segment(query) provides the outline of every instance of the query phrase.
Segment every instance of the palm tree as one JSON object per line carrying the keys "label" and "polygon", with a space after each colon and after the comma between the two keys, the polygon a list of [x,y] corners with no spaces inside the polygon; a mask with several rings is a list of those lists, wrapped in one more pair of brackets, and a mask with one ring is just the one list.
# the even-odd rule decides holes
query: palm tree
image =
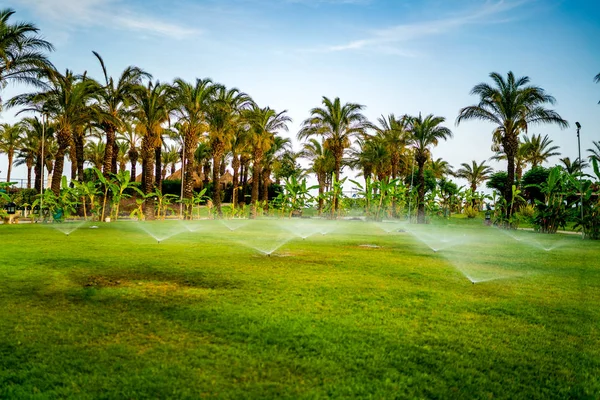
{"label": "palm tree", "polygon": [[375,125],[370,126],[376,131],[377,136],[381,139],[382,143],[386,146],[390,155],[391,169],[391,175],[392,179],[396,179],[399,174],[401,166],[401,157],[406,153],[407,135],[408,137],[407,129],[409,118],[406,114],[399,118],[397,118],[393,113],[385,117],[383,115],[378,118],[379,126]]}
{"label": "palm tree", "polygon": [[250,105],[251,101],[249,96],[235,88],[227,89],[223,86],[218,86],[216,97],[208,111],[206,117],[209,128],[209,139],[212,152],[213,162],[212,174],[213,190],[213,203],[219,216],[222,216],[221,203],[221,187],[220,182],[221,162],[231,142],[231,138],[237,130],[240,123],[240,113]]}
{"label": "palm tree", "polygon": [[292,119],[286,115],[287,110],[278,113],[269,107],[263,108],[253,105],[251,109],[247,110],[244,114],[244,118],[249,126],[249,135],[248,137],[249,145],[252,149],[252,160],[253,164],[252,179],[251,204],[251,215],[254,219],[256,215],[256,204],[259,198],[259,184],[262,177],[263,158],[273,145],[275,141],[275,136],[276,132],[281,130],[288,131],[288,124]]}
{"label": "palm tree", "polygon": [[583,160],[578,159],[571,161],[569,157],[565,157],[558,160],[563,164],[561,166],[568,174],[573,175],[582,175],[582,170],[590,165]]}
{"label": "palm tree", "polygon": [[237,129],[231,138],[230,147],[232,158],[232,168],[233,172],[232,183],[232,202],[234,210],[237,207],[239,199],[238,189],[239,190],[241,160],[243,156],[248,150],[249,131],[244,124],[239,124]]}
{"label": "palm tree", "polygon": [[357,140],[358,150],[352,149],[350,153],[351,155],[348,164],[352,169],[361,169],[367,187],[369,187],[370,179],[374,176],[381,181],[391,174],[391,156],[388,147],[379,136],[369,136],[365,135]]}
{"label": "palm tree", "polygon": [[[129,160],[128,154],[130,149],[128,141],[121,140],[117,140],[116,143],[118,150],[117,157],[118,171],[119,173],[127,169],[127,163]],[[133,182],[135,182],[135,176],[133,176]]]}
{"label": "palm tree", "polygon": [[556,151],[560,146],[552,146],[553,140],[549,139],[548,135],[545,135],[542,140],[541,134],[537,135],[533,134],[531,139],[526,135],[523,136],[523,142],[526,161],[530,163],[534,167],[542,164],[547,161],[551,157],[560,155],[561,153]]}
{"label": "palm tree", "polygon": [[466,120],[481,120],[491,122],[496,125],[492,133],[502,145],[507,158],[507,176],[509,184],[507,184],[504,195],[507,205],[506,216],[510,218],[512,198],[512,183],[515,179],[515,160],[519,147],[519,134],[527,131],[529,125],[555,123],[562,128],[568,127],[568,122],[561,117],[556,111],[545,108],[546,104],[555,104],[555,99],[540,87],[528,85],[530,81],[529,77],[516,78],[510,70],[506,79],[496,72],[489,74],[496,87],[483,83],[478,84],[471,90],[471,94],[479,96],[480,100],[478,104],[462,108],[456,121],[457,125]]}
{"label": "palm tree", "polygon": [[[38,36],[38,29],[34,24],[22,22],[11,24],[9,19],[16,12],[10,8],[0,9],[0,90],[6,86],[9,82],[20,83],[26,83],[35,85],[39,85],[38,77],[42,71],[53,67],[43,52],[48,51],[53,51],[54,48],[52,44]],[[0,96],[0,107],[2,100]]]}
{"label": "palm tree", "polygon": [[118,140],[122,143],[126,143],[128,147],[127,154],[127,158],[130,163],[131,173],[131,177],[132,181],[136,181],[137,164],[139,157],[139,147],[141,139],[136,130],[130,123],[126,123],[124,132],[118,135]]}
{"label": "palm tree", "polygon": [[12,124],[5,123],[0,125],[0,153],[4,153],[8,155],[8,159],[7,182],[10,182],[11,175],[15,152],[21,144],[21,139],[22,129],[20,123]]}
{"label": "palm tree", "polygon": [[315,174],[316,176],[319,188],[318,191],[318,212],[320,216],[323,209],[323,194],[324,194],[328,176],[332,175],[334,168],[334,158],[332,152],[328,149],[318,140],[314,138],[309,138],[308,141],[303,144],[303,148],[300,153],[300,157],[308,159],[310,163],[309,171]]}
{"label": "palm tree", "polygon": [[118,149],[116,145],[116,132],[124,130],[125,120],[129,105],[132,103],[135,91],[145,78],[149,79],[153,78],[150,74],[135,66],[129,66],[122,72],[116,83],[113,78],[108,76],[107,70],[103,59],[97,52],[93,51],[101,66],[104,79],[104,83],[97,95],[100,109],[103,111],[104,115],[99,124],[106,136],[106,144],[102,167],[105,178],[110,173],[116,174],[116,161],[118,153]]}
{"label": "palm tree", "polygon": [[[33,167],[35,174],[34,187],[39,193],[41,190],[41,183],[43,168],[47,168],[50,174],[53,168],[52,160],[54,156],[56,145],[54,138],[55,129],[53,124],[48,124],[44,125],[38,117],[29,117],[24,119],[20,122],[24,132],[23,140],[20,151],[26,159],[25,164],[29,167],[28,161],[30,158],[29,154],[33,153]],[[44,148],[43,161],[42,158],[42,146]],[[30,178],[30,173],[28,170],[28,178]],[[44,138],[44,142],[42,145],[42,138]]]}
{"label": "palm tree", "polygon": [[95,81],[74,74],[68,69],[64,75],[55,70],[48,70],[45,77],[48,82],[42,91],[15,96],[6,104],[10,107],[23,105],[27,107],[19,112],[31,111],[42,112],[50,117],[56,125],[56,138],[58,146],[55,157],[51,188],[55,195],[59,193],[63,171],[65,154],[67,150],[73,141],[73,131],[90,122],[92,111],[89,106],[89,102],[98,91],[99,87]]}
{"label": "palm tree", "polygon": [[415,151],[415,158],[418,168],[418,180],[417,178],[418,189],[417,193],[418,199],[418,223],[425,223],[425,189],[424,166],[430,155],[429,147],[438,145],[439,140],[446,140],[452,137],[452,133],[450,129],[440,125],[445,121],[444,117],[435,116],[431,114],[423,118],[420,113],[418,117],[412,117],[410,121],[409,134],[409,142]]}
{"label": "palm tree", "polygon": [[103,165],[104,159],[105,149],[106,145],[101,141],[89,141],[85,147],[85,160],[90,163],[91,163],[94,168],[101,170]]}
{"label": "palm tree", "polygon": [[333,102],[328,98],[324,96],[322,99],[323,108],[314,108],[310,111],[311,117],[305,120],[297,136],[298,139],[302,140],[316,135],[324,138],[324,145],[333,153],[334,159],[334,170],[336,181],[339,181],[340,174],[342,166],[342,161],[345,150],[351,146],[351,139],[356,135],[364,133],[368,125],[366,117],[360,112],[364,109],[363,105],[352,103],[346,103],[342,105],[339,98],[335,98]]}
{"label": "palm tree", "polygon": [[[278,168],[281,158],[286,151],[291,151],[291,147],[292,143],[290,138],[285,138],[275,135],[273,138],[272,144],[269,150],[265,152],[262,164],[262,169],[261,173],[262,181],[262,190],[263,188],[261,199],[263,201],[268,201],[268,190],[270,182],[270,177],[273,170]],[[287,125],[281,128],[287,132]]]}
{"label": "palm tree", "polygon": [[[193,194],[194,151],[195,152],[201,137],[208,129],[206,120],[208,111],[216,97],[217,91],[220,86],[209,79],[197,79],[193,85],[181,79],[176,79],[174,84],[175,96],[174,102],[176,114],[179,117],[178,126],[182,138],[185,151],[183,158],[186,165],[182,170],[183,197],[186,199],[191,199]],[[191,210],[188,210],[187,215],[191,215]]]}
{"label": "palm tree", "polygon": [[[142,175],[143,179],[142,183],[144,195],[154,192],[155,186],[154,172],[155,152],[156,148],[162,146],[162,136],[164,129],[163,125],[169,120],[169,115],[172,111],[173,89],[168,85],[162,84],[158,81],[155,83],[149,82],[146,88],[142,88],[138,87],[133,93],[133,107],[132,114],[136,122],[135,128],[137,133],[142,137],[141,153],[142,159]],[[144,215],[146,219],[154,220],[154,200],[148,199],[145,203]]]}
{"label": "palm tree", "polygon": [[207,138],[203,139],[205,140],[200,141],[194,153],[194,160],[196,161],[198,168],[198,176],[203,175],[203,185],[209,182],[209,177],[211,174],[211,168],[212,150]]}
{"label": "palm tree", "polygon": [[[456,177],[462,178],[468,181],[472,192],[474,195],[476,193],[478,185],[487,180],[492,173],[493,173],[493,169],[489,166],[485,164],[485,160],[479,164],[474,160],[472,160],[472,164],[462,163],[460,168],[456,171]],[[475,199],[473,199],[473,206],[475,206]]]}
{"label": "palm tree", "polygon": [[594,159],[599,162],[600,162],[600,141],[594,141],[592,142],[595,148],[590,148],[586,150],[590,153],[591,153],[588,158],[590,159],[590,161]]}
{"label": "palm tree", "polygon": [[14,163],[15,166],[25,165],[27,170],[27,189],[31,188],[32,169],[36,160],[37,150],[41,137],[37,137],[34,132],[26,128],[26,123],[21,120],[22,134],[21,139],[17,151]]}
{"label": "palm tree", "polygon": [[452,170],[453,166],[448,163],[447,161],[442,159],[443,158],[439,158],[435,160],[430,159],[427,164],[428,169],[432,172],[435,179],[439,180],[444,179],[448,175],[454,175],[454,172]]}
{"label": "palm tree", "polygon": [[170,166],[170,173],[171,175],[175,173],[176,166],[181,160],[180,152],[176,146],[172,145],[164,144],[163,147],[163,151],[161,155],[162,159],[162,179],[164,180],[166,176],[167,172]]}

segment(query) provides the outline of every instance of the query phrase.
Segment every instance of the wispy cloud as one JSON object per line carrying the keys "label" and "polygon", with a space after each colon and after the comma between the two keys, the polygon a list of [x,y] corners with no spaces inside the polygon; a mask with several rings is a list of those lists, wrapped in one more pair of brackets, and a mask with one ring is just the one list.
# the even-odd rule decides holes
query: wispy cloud
{"label": "wispy cloud", "polygon": [[27,7],[38,16],[58,23],[70,30],[83,27],[97,26],[143,32],[160,36],[165,36],[176,39],[181,39],[198,34],[199,30],[182,26],[145,13],[133,8],[120,0],[21,0],[23,5]]}
{"label": "wispy cloud", "polygon": [[505,17],[508,12],[524,5],[530,0],[509,1],[503,0],[488,1],[471,10],[465,10],[461,13],[446,18],[392,26],[388,28],[368,31],[364,38],[337,45],[322,47],[319,51],[328,52],[336,52],[356,50],[375,50],[381,52],[389,52],[393,48],[397,54],[413,57],[415,53],[401,49],[401,45],[424,37],[440,35],[459,30],[465,26],[486,23],[497,23],[510,21]]}

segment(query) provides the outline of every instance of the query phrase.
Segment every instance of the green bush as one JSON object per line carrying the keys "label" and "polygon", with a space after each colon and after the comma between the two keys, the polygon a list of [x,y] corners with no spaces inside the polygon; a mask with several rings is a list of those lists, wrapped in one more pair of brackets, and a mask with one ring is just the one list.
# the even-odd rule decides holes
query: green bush
{"label": "green bush", "polygon": [[471,206],[468,206],[464,208],[464,213],[468,219],[469,217],[470,219],[475,218],[479,215],[479,211],[475,208]]}

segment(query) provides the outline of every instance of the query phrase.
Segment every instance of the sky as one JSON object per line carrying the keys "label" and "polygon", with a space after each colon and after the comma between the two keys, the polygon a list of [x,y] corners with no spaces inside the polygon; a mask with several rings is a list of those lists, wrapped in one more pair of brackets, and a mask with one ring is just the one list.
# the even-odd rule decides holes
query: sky
{"label": "sky", "polygon": [[[175,0],[169,2],[154,0],[9,0],[2,5],[17,10],[11,22],[21,20],[35,23],[43,36],[57,47],[49,58],[61,71],[66,68],[100,78],[101,70],[91,50],[101,54],[111,75],[117,76],[128,65],[139,66],[161,81],[169,82],[178,77],[188,80],[206,77],[248,93],[259,105],[287,111],[293,119],[288,135],[294,139],[302,121],[308,117],[310,109],[321,105],[322,96],[365,105],[364,114],[374,122],[380,115],[431,114],[446,117],[445,125],[453,131],[454,137],[432,149],[433,157],[446,159],[455,168],[472,160],[482,161],[492,156],[490,148],[493,124],[480,122],[455,123],[459,110],[478,101],[469,91],[479,82],[490,82],[490,72],[530,77],[532,84],[542,87],[558,101],[553,108],[572,125],[564,131],[555,126],[531,126],[529,134],[548,134],[564,156],[577,159],[577,140],[575,121],[581,122],[581,152],[600,139],[600,85],[592,80],[600,71],[600,2],[595,0]],[[32,89],[24,86],[9,86],[1,92],[3,100]],[[14,109],[0,112],[0,122],[15,122]],[[0,154],[0,180],[6,173],[6,156]],[[12,178],[26,178],[26,171],[17,168]],[[504,163],[490,162],[495,169],[504,170]],[[559,163],[556,156],[548,165]]]}

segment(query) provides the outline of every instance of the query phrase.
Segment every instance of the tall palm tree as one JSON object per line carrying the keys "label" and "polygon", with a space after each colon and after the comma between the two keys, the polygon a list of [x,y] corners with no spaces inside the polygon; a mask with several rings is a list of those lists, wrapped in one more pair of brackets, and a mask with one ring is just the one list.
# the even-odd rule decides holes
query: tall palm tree
{"label": "tall palm tree", "polygon": [[7,102],[8,107],[19,106],[27,106],[19,112],[29,111],[44,112],[56,125],[56,139],[58,146],[55,156],[54,168],[52,178],[51,188],[55,194],[59,194],[66,152],[73,141],[74,130],[88,123],[91,117],[92,111],[89,106],[90,101],[97,92],[99,88],[97,83],[90,79],[86,79],[82,76],[75,75],[68,69],[64,75],[55,70],[47,70],[45,76],[47,83],[42,91],[15,96]]}
{"label": "tall palm tree", "polygon": [[288,131],[288,124],[292,119],[286,115],[287,110],[278,113],[269,107],[263,108],[254,105],[244,113],[244,118],[249,127],[249,135],[248,137],[249,145],[252,149],[252,160],[253,164],[252,179],[251,202],[251,215],[254,219],[257,213],[256,204],[259,198],[259,184],[262,177],[263,158],[273,145],[275,141],[276,131]]}
{"label": "tall palm tree", "polygon": [[212,156],[212,150],[207,138],[203,138],[198,145],[195,151],[194,155],[194,159],[197,165],[197,172],[199,176],[203,174],[203,185],[207,184],[212,170],[211,162]]}
{"label": "tall palm tree", "polygon": [[[471,94],[479,96],[480,100],[478,104],[462,108],[456,121],[457,125],[466,120],[479,120],[491,122],[495,125],[493,134],[502,145],[507,158],[507,167],[508,183],[505,190],[504,197],[509,206],[512,202],[512,183],[515,179],[515,157],[519,148],[519,134],[527,132],[529,125],[554,123],[563,128],[568,127],[568,123],[555,111],[544,107],[548,104],[555,105],[555,99],[541,88],[537,86],[528,85],[530,81],[529,77],[516,78],[511,70],[506,79],[495,71],[489,75],[495,86],[484,83],[478,84],[471,90]],[[509,217],[513,207],[507,206],[506,216]]]}
{"label": "tall palm tree", "polygon": [[386,146],[390,155],[391,169],[391,175],[392,179],[396,179],[399,174],[401,166],[401,158],[406,153],[407,135],[408,137],[407,129],[409,118],[406,114],[399,118],[397,118],[393,113],[385,117],[383,115],[378,118],[378,126],[373,124],[372,128],[375,129],[377,135]]}
{"label": "tall palm tree", "polygon": [[439,158],[435,160],[430,159],[427,163],[427,168],[431,170],[435,179],[439,180],[444,179],[448,175],[454,175],[454,172],[452,170],[453,166],[448,163],[448,161],[441,159],[443,158]]}
{"label": "tall palm tree", "polygon": [[305,158],[309,160],[309,171],[315,174],[316,176],[319,188],[318,191],[318,212],[320,216],[323,210],[323,196],[328,177],[333,173],[335,164],[332,152],[323,145],[322,142],[315,138],[309,138],[308,141],[303,144],[303,147],[300,153],[300,157]]}
{"label": "tall palm tree", "polygon": [[99,124],[106,136],[106,143],[102,169],[105,176],[112,172],[117,174],[116,167],[116,161],[118,153],[118,149],[116,145],[116,132],[124,130],[125,119],[128,112],[129,105],[132,103],[135,90],[141,85],[143,80],[153,78],[150,74],[135,66],[129,66],[122,72],[116,83],[113,77],[108,76],[107,70],[103,59],[97,52],[93,51],[93,53],[98,60],[102,69],[104,81],[100,91],[97,93],[98,104],[104,115]]}
{"label": "tall palm tree", "polygon": [[163,146],[163,150],[161,155],[162,159],[162,179],[164,180],[170,167],[170,173],[171,175],[175,173],[176,165],[180,162],[181,158],[179,149],[174,145],[169,145],[165,143]]}
{"label": "tall palm tree", "polygon": [[241,123],[238,128],[231,137],[230,148],[232,159],[231,165],[233,170],[232,185],[232,202],[234,210],[237,206],[239,201],[239,194],[238,194],[240,179],[240,167],[242,166],[241,159],[245,153],[247,153],[249,149],[249,131],[245,125]]}
{"label": "tall palm tree", "polygon": [[558,160],[562,163],[561,167],[568,173],[571,175],[581,175],[583,169],[588,167],[589,165],[588,163],[579,159],[576,159],[572,162],[569,157],[565,157]]}
{"label": "tall palm tree", "polygon": [[418,199],[418,223],[425,223],[425,189],[424,166],[430,155],[429,147],[437,145],[440,140],[446,140],[452,137],[452,133],[450,129],[440,125],[445,121],[444,117],[435,116],[431,114],[423,118],[420,113],[418,117],[412,117],[410,121],[409,134],[409,143],[414,148],[415,154],[415,158],[418,168],[418,177],[417,181],[418,187],[417,193]]}
{"label": "tall palm tree", "polygon": [[101,170],[103,165],[104,160],[105,148],[106,146],[104,142],[100,141],[89,141],[85,147],[85,160],[91,164],[95,168]]}
{"label": "tall palm tree", "polygon": [[[302,123],[302,127],[297,136],[298,139],[302,140],[316,135],[324,138],[324,145],[333,153],[334,159],[334,170],[336,181],[339,181],[343,158],[345,150],[351,146],[351,139],[358,134],[363,134],[368,125],[366,117],[360,112],[364,109],[363,105],[352,103],[346,103],[342,105],[339,98],[336,98],[332,101],[328,98],[324,96],[322,100],[323,107],[313,108],[310,112],[311,116]],[[337,203],[335,206],[337,211]]]}
{"label": "tall palm tree", "polygon": [[600,141],[594,141],[592,142],[595,148],[590,148],[586,150],[590,153],[589,158],[591,162],[592,159],[596,159],[596,161],[600,162]]}
{"label": "tall palm tree", "polygon": [[526,135],[523,136],[523,142],[526,161],[530,163],[534,167],[542,164],[547,161],[551,157],[560,155],[561,153],[556,151],[560,146],[552,146],[553,140],[549,139],[548,135],[545,135],[542,139],[541,134],[537,135],[533,134],[531,138]]}
{"label": "tall palm tree", "polygon": [[128,147],[127,154],[127,158],[130,162],[131,176],[132,181],[135,181],[137,176],[137,165],[140,153],[139,152],[139,148],[141,140],[140,135],[136,131],[135,127],[133,127],[131,123],[126,123],[123,132],[118,135],[118,140],[122,143],[126,143]]}
{"label": "tall palm tree", "polygon": [[251,104],[251,100],[249,96],[235,88],[228,89],[223,86],[218,86],[216,97],[208,111],[206,117],[209,128],[209,139],[212,152],[213,162],[212,174],[213,190],[213,203],[219,216],[222,216],[221,203],[221,187],[220,182],[221,162],[231,142],[231,138],[238,129],[238,125],[242,122],[239,114]]}
{"label": "tall palm tree", "polygon": [[[50,174],[54,166],[52,162],[56,148],[56,144],[54,138],[55,128],[54,124],[45,124],[37,117],[27,117],[22,120],[21,124],[24,131],[23,141],[20,151],[25,154],[33,153],[33,167],[35,174],[34,187],[39,193],[41,190],[41,181],[43,173],[43,169],[47,168]],[[44,151],[42,156],[42,146]],[[44,137],[44,143],[41,141]]]}
{"label": "tall palm tree", "polygon": [[369,187],[369,182],[373,176],[380,180],[384,179],[391,174],[391,157],[389,148],[379,136],[371,136],[365,135],[357,140],[358,149],[352,149],[350,152],[350,158],[348,164],[352,169],[361,169],[367,187]]}
{"label": "tall palm tree", "polygon": [[[130,149],[128,141],[122,140],[117,140],[116,143],[118,150],[117,157],[118,171],[119,173],[127,169],[127,163],[129,160],[128,154]],[[135,177],[132,178],[135,179]]]}
{"label": "tall palm tree", "polygon": [[21,144],[22,127],[19,123],[13,124],[5,123],[0,125],[0,153],[4,153],[7,154],[8,159],[7,182],[10,182],[11,175],[15,152]]}
{"label": "tall palm tree", "polygon": [[[162,136],[164,129],[164,124],[168,121],[173,105],[173,90],[171,86],[163,84],[157,81],[156,83],[149,82],[146,87],[139,87],[133,91],[133,106],[132,115],[135,121],[135,128],[137,133],[142,137],[141,152],[142,160],[143,192],[150,195],[155,189],[155,173],[154,169],[155,157],[155,148],[162,146]],[[154,211],[154,202],[151,198],[145,202],[145,207],[144,212],[145,218],[151,220],[155,218]]]}
{"label": "tall palm tree", "polygon": [[25,122],[21,120],[22,132],[23,132],[21,138],[15,157],[14,165],[17,166],[25,165],[27,170],[27,189],[31,189],[31,182],[33,166],[36,160],[38,144],[41,140],[41,137],[36,137],[35,132],[31,131],[25,127]]}
{"label": "tall palm tree", "polygon": [[[178,126],[183,142],[183,146],[185,150],[184,158],[186,166],[181,170],[186,172],[182,177],[183,195],[184,199],[191,199],[193,195],[194,152],[196,151],[200,139],[203,134],[208,131],[208,127],[206,118],[209,110],[213,103],[220,85],[216,84],[211,79],[196,79],[194,84],[189,83],[181,79],[176,79],[174,83],[175,97],[174,99],[175,111],[179,119]],[[191,216],[190,209],[186,214]]]}
{"label": "tall palm tree", "polygon": [[[468,181],[472,192],[475,193],[479,184],[480,184],[489,178],[489,176],[493,173],[493,169],[489,166],[485,164],[485,160],[478,164],[474,159],[470,165],[466,163],[462,163],[460,168],[456,171],[456,176],[464,179]],[[473,200],[473,205],[475,205],[475,200]]]}
{"label": "tall palm tree", "polygon": [[[268,191],[271,175],[274,169],[278,168],[280,161],[280,159],[286,151],[291,151],[291,147],[292,143],[290,138],[285,138],[275,135],[273,138],[272,144],[269,150],[265,152],[262,164],[261,179],[262,177],[262,192],[261,201],[268,201]],[[287,131],[287,125],[281,128]]]}
{"label": "tall palm tree", "polygon": [[[39,29],[33,24],[24,22],[12,23],[9,20],[15,11],[9,8],[0,9],[0,90],[4,88],[9,82],[32,84],[38,86],[40,83],[38,77],[42,71],[53,67],[43,52],[55,50],[53,45],[39,36],[38,33]],[[3,102],[0,96],[0,107]]]}

